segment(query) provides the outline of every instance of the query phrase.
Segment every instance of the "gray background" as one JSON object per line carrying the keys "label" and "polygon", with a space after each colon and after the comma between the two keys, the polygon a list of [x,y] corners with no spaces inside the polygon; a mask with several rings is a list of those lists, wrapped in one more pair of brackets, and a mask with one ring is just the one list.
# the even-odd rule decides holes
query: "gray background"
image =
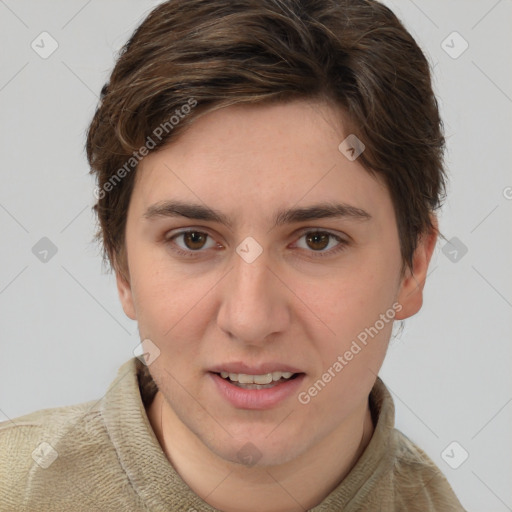
{"label": "gray background", "polygon": [[[91,211],[93,186],[83,150],[85,131],[117,51],[149,10],[159,2],[143,0],[17,0],[0,0],[1,64],[0,68],[1,158],[0,217],[2,248],[0,255],[0,422],[37,409],[70,404],[101,397],[118,369],[139,342],[135,323],[125,317],[119,303],[113,277],[102,270],[99,249],[91,242],[96,223]],[[512,72],[510,65],[512,0],[448,1],[397,0],[385,2],[397,13],[428,54],[435,71],[435,85],[445,123],[448,144],[449,196],[440,218],[441,230],[453,244],[440,241],[433,259],[422,311],[407,322],[403,333],[392,342],[381,375],[394,395],[398,427],[420,445],[444,472],[468,511],[512,511],[511,367],[512,249],[512,176],[511,172]],[[46,30],[58,44],[57,50],[45,60],[31,47],[32,41],[42,46],[40,34]],[[58,250],[41,261],[31,249],[44,249],[46,236]],[[51,48],[51,40],[46,38],[45,49]],[[466,450],[470,456],[461,464]]]}

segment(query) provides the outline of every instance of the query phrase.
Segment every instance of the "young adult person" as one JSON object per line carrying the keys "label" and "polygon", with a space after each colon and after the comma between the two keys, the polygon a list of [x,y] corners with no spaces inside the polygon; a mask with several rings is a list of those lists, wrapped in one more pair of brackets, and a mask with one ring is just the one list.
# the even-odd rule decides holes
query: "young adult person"
{"label": "young adult person", "polygon": [[422,307],[422,292],[438,232],[436,216],[444,191],[442,126],[426,59],[413,38],[389,9],[372,0],[171,0],[156,7],[133,34],[118,59],[88,131],[87,156],[97,180],[97,211],[105,256],[115,271],[120,299],[126,315],[137,321],[144,356],[127,361],[101,401],[32,413],[0,426],[0,472],[1,510],[146,510],[250,512],[327,511],[463,511],[445,477],[423,451],[394,428],[393,401],[379,375],[395,322],[412,316]]}

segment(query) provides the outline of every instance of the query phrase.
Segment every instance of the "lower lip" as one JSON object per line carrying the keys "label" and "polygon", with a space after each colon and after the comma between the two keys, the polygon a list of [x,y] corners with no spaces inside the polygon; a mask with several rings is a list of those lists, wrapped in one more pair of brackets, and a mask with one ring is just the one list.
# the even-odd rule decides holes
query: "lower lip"
{"label": "lower lip", "polygon": [[305,375],[301,374],[294,378],[277,384],[271,388],[257,389],[247,389],[239,387],[233,384],[228,380],[215,373],[209,373],[222,396],[235,407],[240,409],[261,410],[272,408],[292,395],[296,393],[302,382]]}

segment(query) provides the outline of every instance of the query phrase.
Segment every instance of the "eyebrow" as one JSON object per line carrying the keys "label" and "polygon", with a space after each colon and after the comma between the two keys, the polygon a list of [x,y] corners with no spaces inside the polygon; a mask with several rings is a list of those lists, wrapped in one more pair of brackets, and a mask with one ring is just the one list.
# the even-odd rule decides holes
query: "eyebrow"
{"label": "eyebrow", "polygon": [[[369,220],[373,217],[363,209],[343,203],[318,203],[305,207],[285,209],[278,210],[274,216],[274,227],[293,223],[330,218],[341,218],[357,220]],[[229,217],[219,211],[200,204],[190,203],[177,200],[166,200],[155,204],[148,207],[143,216],[144,218],[149,219],[161,217],[183,217],[191,219],[216,222],[232,228],[233,224]]]}

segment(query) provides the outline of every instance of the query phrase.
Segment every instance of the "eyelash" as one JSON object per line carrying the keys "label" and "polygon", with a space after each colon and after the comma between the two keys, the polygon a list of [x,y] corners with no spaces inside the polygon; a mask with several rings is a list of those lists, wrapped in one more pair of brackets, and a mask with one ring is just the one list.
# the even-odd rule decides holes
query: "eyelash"
{"label": "eyelash", "polygon": [[[348,241],[335,234],[328,231],[316,229],[310,230],[312,229],[301,232],[299,239],[309,234],[325,234],[335,239],[338,243],[336,247],[327,251],[312,251],[314,250],[306,251],[313,254],[315,258],[318,257],[324,257],[336,254],[344,250],[349,243]],[[165,243],[169,245],[174,252],[181,256],[190,257],[196,257],[204,251],[200,249],[195,251],[191,250],[186,251],[175,245],[174,241],[177,237],[185,235],[189,233],[198,233],[213,239],[208,233],[194,229],[189,229],[180,231],[165,239]]]}

